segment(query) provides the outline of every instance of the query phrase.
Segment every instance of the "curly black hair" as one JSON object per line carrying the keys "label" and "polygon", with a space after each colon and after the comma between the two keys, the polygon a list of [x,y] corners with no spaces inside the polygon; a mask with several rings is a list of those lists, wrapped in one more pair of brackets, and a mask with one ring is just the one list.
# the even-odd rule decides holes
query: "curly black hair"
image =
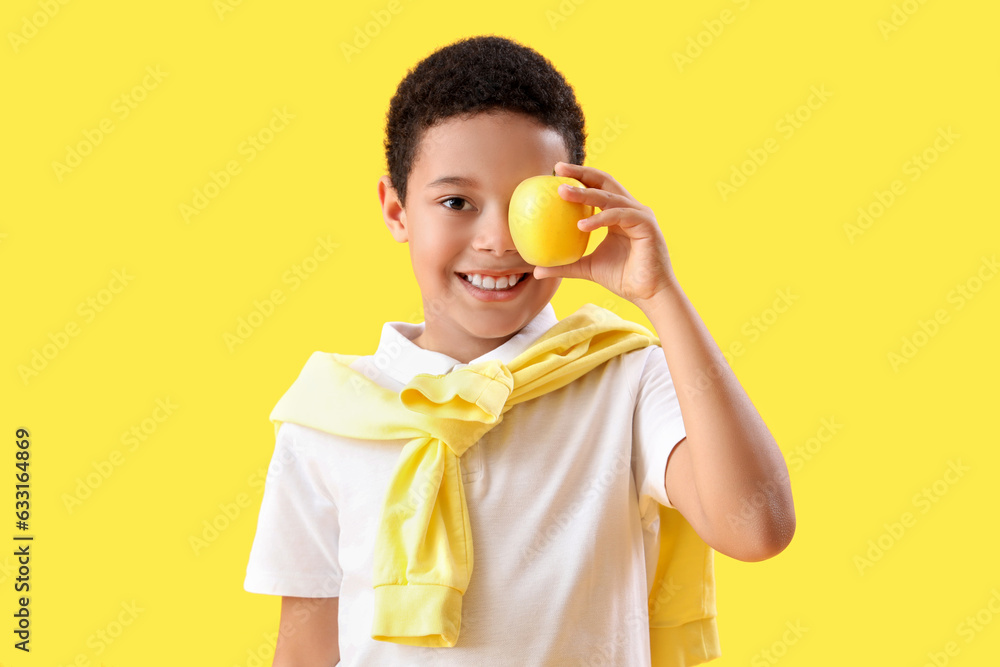
{"label": "curly black hair", "polygon": [[491,34],[465,38],[437,50],[410,69],[397,88],[386,115],[385,153],[389,177],[404,209],[408,180],[421,138],[427,129],[453,116],[466,116],[489,111],[521,112],[558,131],[563,138],[572,163],[582,165],[585,157],[585,118],[572,87],[547,59],[536,51],[513,40]]}

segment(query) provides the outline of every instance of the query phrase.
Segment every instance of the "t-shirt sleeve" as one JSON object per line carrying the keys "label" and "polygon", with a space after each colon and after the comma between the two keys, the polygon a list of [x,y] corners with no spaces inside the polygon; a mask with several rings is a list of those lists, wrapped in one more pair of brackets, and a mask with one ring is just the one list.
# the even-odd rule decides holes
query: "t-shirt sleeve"
{"label": "t-shirt sleeve", "polygon": [[676,392],[661,345],[648,346],[648,354],[642,367],[636,393],[633,420],[633,463],[640,510],[644,511],[651,499],[668,507],[674,507],[669,501],[664,482],[667,460],[674,447],[685,437],[686,433]]}
{"label": "t-shirt sleeve", "polygon": [[267,475],[254,538],[248,562],[244,588],[248,592],[275,595],[301,597],[339,597],[342,575],[338,557],[339,527],[338,510],[328,489],[320,475],[323,467],[312,460],[307,428],[286,422],[280,425]]}

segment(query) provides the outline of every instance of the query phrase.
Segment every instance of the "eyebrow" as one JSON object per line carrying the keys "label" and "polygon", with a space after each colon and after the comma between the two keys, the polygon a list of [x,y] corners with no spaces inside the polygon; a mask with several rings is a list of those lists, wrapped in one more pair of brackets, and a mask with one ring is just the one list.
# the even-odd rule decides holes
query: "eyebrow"
{"label": "eyebrow", "polygon": [[450,185],[452,186],[471,187],[475,187],[479,184],[474,179],[462,176],[443,176],[433,181],[426,186],[426,189]]}

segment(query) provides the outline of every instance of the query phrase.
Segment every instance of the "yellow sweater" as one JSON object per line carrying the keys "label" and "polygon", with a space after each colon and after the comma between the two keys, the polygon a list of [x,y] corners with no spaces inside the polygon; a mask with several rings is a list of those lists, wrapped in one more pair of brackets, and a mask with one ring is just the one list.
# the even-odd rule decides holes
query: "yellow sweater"
{"label": "yellow sweater", "polygon": [[[442,375],[417,374],[398,394],[378,385],[348,366],[359,356],[314,352],[296,380],[270,413],[276,434],[285,420],[344,437],[379,440],[407,439],[387,490],[375,546],[373,579],[374,593],[373,639],[423,647],[453,647],[458,640],[461,622],[461,603],[473,570],[473,545],[459,459],[465,451],[502,420],[504,413],[516,404],[560,388],[615,356],[660,342],[648,329],[591,303],[562,319],[507,365],[497,360],[480,361]],[[649,601],[650,637],[653,667],[685,667],[704,663],[721,655],[716,623],[713,550],[703,542],[679,512],[661,505],[659,509],[660,552]]]}

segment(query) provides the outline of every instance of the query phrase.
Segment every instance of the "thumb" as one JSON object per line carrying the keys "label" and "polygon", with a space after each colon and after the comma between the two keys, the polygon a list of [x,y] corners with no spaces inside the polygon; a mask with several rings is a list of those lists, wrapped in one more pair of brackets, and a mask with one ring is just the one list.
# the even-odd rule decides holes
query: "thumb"
{"label": "thumb", "polygon": [[542,279],[559,277],[566,278],[588,278],[590,266],[590,256],[585,256],[579,260],[570,264],[551,267],[536,266],[532,274],[535,279]]}

